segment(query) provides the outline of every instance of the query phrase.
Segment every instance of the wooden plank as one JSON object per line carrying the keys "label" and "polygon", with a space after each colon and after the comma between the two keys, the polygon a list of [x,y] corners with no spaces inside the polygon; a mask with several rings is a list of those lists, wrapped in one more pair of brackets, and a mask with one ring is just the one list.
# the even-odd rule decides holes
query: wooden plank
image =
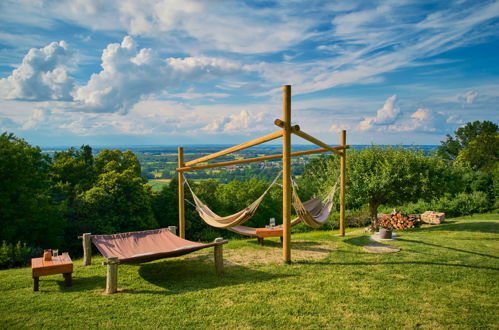
{"label": "wooden plank", "polygon": [[283,116],[284,126],[282,131],[283,135],[283,144],[282,161],[283,175],[282,177],[283,181],[283,259],[286,264],[291,262],[291,198],[291,140],[291,86],[286,84],[283,88]]}
{"label": "wooden plank", "polygon": [[[186,166],[177,168],[176,171],[183,172],[201,170],[221,167],[232,166],[242,164],[258,162],[270,160],[282,159],[282,154],[273,154],[275,155],[270,155],[244,159],[208,164],[193,166]],[[292,157],[296,157],[327,152],[330,150],[323,148],[319,149],[314,149],[302,151],[293,152],[289,155]],[[339,151],[350,148],[350,146],[334,146],[336,147],[330,147]]]}
{"label": "wooden plank", "polygon": [[217,158],[230,153],[249,148],[250,147],[270,141],[278,138],[282,136],[283,132],[281,130],[267,135],[239,145],[225,149],[221,151],[187,162],[184,164],[187,166],[193,165],[202,162]]}
{"label": "wooden plank", "polygon": [[[340,175],[341,173],[340,182],[340,235],[345,237],[345,229],[346,225],[345,214],[345,196],[346,162],[346,149],[344,149],[341,154],[340,159]],[[346,146],[346,130],[342,130],[340,137],[340,142],[342,146]]]}
{"label": "wooden plank", "polygon": [[[178,172],[178,198],[179,220],[179,235],[181,238],[185,238],[185,204],[184,200],[185,196],[184,189],[184,177],[183,172]],[[183,147],[178,147],[178,167],[184,167],[184,152]]]}
{"label": "wooden plank", "polygon": [[341,156],[341,152],[332,147],[325,143],[302,131],[295,131],[293,132],[296,136],[297,135],[308,141],[313,143],[334,153]]}

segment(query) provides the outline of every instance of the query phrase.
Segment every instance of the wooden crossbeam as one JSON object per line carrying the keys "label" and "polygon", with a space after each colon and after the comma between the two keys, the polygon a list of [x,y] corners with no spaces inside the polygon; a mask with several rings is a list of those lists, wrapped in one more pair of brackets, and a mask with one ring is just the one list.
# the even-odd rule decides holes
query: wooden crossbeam
{"label": "wooden crossbeam", "polygon": [[282,131],[277,131],[267,135],[253,140],[233,147],[228,148],[218,152],[184,163],[187,166],[193,165],[202,162],[217,158],[227,154],[231,153],[251,147],[260,144],[282,137],[283,133]]}
{"label": "wooden crossbeam", "polygon": [[[242,164],[258,162],[270,160],[282,159],[282,154],[273,154],[275,155],[270,155],[252,158],[237,160],[207,164],[200,165],[194,166],[188,166],[180,167],[176,168],[176,171],[181,172],[193,171],[214,168],[230,166]],[[295,157],[320,153],[329,152],[329,150],[324,148],[314,149],[302,151],[292,152],[290,157]],[[339,151],[350,148],[350,146],[342,146],[330,147]]]}

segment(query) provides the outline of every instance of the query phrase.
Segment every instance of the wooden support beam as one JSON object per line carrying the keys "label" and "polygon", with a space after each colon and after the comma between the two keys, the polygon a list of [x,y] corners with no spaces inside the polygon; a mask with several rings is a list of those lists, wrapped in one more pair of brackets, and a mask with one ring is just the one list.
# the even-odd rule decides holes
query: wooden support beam
{"label": "wooden support beam", "polygon": [[[346,149],[343,149],[340,158],[340,175],[341,173],[340,182],[340,235],[345,237],[345,229],[346,225],[345,216],[345,196],[346,162]],[[340,137],[340,142],[342,146],[346,146],[346,130],[342,130]]]}
{"label": "wooden support beam", "polygon": [[[214,258],[216,273],[220,274],[224,273],[223,256],[223,244],[218,245],[214,246]],[[214,242],[224,242],[223,238],[219,237],[214,240]]]}
{"label": "wooden support beam", "polygon": [[92,250],[91,247],[91,233],[85,233],[81,236],[82,241],[83,251],[83,266],[86,266],[91,265]]}
{"label": "wooden support beam", "polygon": [[339,151],[338,151],[332,147],[308,134],[302,131],[293,131],[294,134],[299,136],[308,141],[313,143],[334,153],[341,156],[341,152]]}
{"label": "wooden support beam", "polygon": [[[181,238],[185,238],[185,209],[184,200],[185,196],[184,189],[184,177],[183,172],[178,172],[178,202],[179,224],[179,235]],[[178,167],[184,167],[184,152],[183,147],[178,147]]]}
{"label": "wooden support beam", "polygon": [[291,86],[286,84],[283,88],[283,117],[284,123],[282,132],[283,138],[282,164],[283,172],[282,178],[283,180],[283,259],[286,264],[291,262],[291,197],[291,125]]}
{"label": "wooden support beam", "polygon": [[[276,155],[271,155],[252,158],[237,160],[207,164],[200,165],[194,166],[186,166],[176,169],[176,171],[183,172],[201,170],[220,167],[237,165],[242,164],[258,162],[270,160],[282,159],[282,154],[274,154]],[[293,152],[289,155],[292,157],[295,157],[314,154],[326,152],[329,152],[329,150],[324,148],[315,149]],[[330,148],[340,151],[344,149],[347,149],[351,146],[336,146]]]}
{"label": "wooden support beam", "polygon": [[281,137],[283,133],[281,129],[280,131],[275,132],[248,142],[232,147],[220,151],[185,163],[186,166],[194,165],[195,164],[217,158],[230,153],[249,148],[250,147],[270,141]]}
{"label": "wooden support beam", "polygon": [[117,257],[110,257],[107,262],[103,262],[104,265],[107,265],[107,270],[106,287],[105,294],[112,294],[117,292],[118,270],[119,261]]}

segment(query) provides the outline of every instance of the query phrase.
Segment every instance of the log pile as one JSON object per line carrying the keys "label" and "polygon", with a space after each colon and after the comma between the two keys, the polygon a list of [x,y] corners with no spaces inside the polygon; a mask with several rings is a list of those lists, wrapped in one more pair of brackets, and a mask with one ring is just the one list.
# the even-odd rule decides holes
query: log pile
{"label": "log pile", "polygon": [[441,224],[445,219],[445,213],[436,212],[432,211],[425,211],[421,216],[421,221],[428,224]]}
{"label": "log pile", "polygon": [[419,227],[421,224],[421,215],[417,214],[404,214],[394,209],[391,214],[378,214],[376,226],[380,227],[396,229],[403,229]]}

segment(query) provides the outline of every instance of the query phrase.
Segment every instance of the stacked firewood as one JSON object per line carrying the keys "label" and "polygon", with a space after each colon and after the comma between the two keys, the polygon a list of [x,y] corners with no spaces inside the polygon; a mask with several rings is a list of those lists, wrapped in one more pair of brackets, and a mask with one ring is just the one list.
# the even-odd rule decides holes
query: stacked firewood
{"label": "stacked firewood", "polygon": [[380,227],[396,229],[402,229],[419,227],[421,224],[421,216],[418,214],[404,214],[394,209],[391,214],[378,214],[377,221],[377,226]]}

